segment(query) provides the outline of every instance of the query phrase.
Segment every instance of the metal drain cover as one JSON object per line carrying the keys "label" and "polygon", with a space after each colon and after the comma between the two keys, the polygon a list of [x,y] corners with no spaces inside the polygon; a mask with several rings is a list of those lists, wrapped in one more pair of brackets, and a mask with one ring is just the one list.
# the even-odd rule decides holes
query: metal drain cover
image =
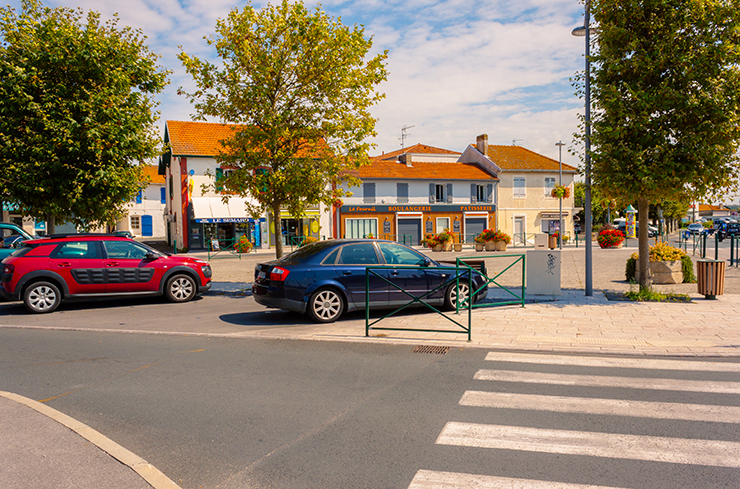
{"label": "metal drain cover", "polygon": [[421,345],[423,346],[418,346],[412,351],[415,353],[438,354],[446,354],[450,349],[450,347],[434,346],[427,346]]}

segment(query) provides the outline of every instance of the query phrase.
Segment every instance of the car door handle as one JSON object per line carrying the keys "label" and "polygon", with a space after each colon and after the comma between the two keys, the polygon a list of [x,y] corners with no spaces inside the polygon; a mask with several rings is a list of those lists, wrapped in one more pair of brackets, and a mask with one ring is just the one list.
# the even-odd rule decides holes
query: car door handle
{"label": "car door handle", "polygon": [[391,272],[391,275],[395,276],[399,275],[399,271],[395,270]]}
{"label": "car door handle", "polygon": [[353,273],[350,271],[345,271],[344,270],[343,275],[348,276],[346,275],[350,275]]}
{"label": "car door handle", "polygon": [[107,265],[105,266],[110,267],[117,267],[119,264],[116,262],[109,262],[105,264]]}
{"label": "car door handle", "polygon": [[65,262],[62,262],[57,264],[57,265],[59,268],[63,268],[70,267],[71,265],[71,263]]}

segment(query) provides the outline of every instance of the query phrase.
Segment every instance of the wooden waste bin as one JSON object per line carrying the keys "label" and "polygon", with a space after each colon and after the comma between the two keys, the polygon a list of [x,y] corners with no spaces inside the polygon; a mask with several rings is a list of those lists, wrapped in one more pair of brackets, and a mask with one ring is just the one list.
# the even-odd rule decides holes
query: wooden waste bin
{"label": "wooden waste bin", "polygon": [[698,293],[704,295],[706,299],[716,299],[716,296],[724,294],[725,262],[721,260],[701,259],[697,261],[697,277]]}

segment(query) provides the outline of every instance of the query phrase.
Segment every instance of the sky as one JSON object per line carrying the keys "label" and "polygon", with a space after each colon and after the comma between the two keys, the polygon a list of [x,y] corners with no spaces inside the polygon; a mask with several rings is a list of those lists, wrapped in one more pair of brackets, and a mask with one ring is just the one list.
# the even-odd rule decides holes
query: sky
{"label": "sky", "polygon": [[[401,148],[402,128],[407,127],[406,147],[419,143],[461,152],[481,134],[488,134],[489,144],[507,145],[516,144],[555,159],[559,158],[557,142],[563,141],[562,161],[578,167],[582,148],[573,137],[578,125],[578,115],[584,112],[584,100],[577,97],[570,79],[584,69],[584,38],[570,35],[573,28],[583,25],[583,4],[577,0],[327,0],[320,5],[331,17],[340,17],[344,25],[363,25],[367,36],[373,38],[373,54],[388,49],[388,80],[377,88],[386,97],[371,110],[377,121],[372,156]],[[172,72],[169,85],[158,97],[161,116],[159,127],[162,134],[165,120],[191,120],[194,110],[185,96],[177,96],[178,87],[191,91],[195,85],[176,56],[181,51],[215,61],[215,49],[207,45],[203,37],[213,35],[217,19],[226,17],[231,9],[245,5],[243,0],[45,0],[44,5],[74,7],[99,11],[104,19],[118,14],[121,24],[142,30],[152,51],[161,55],[160,64]],[[18,10],[21,0],[5,1]],[[257,8],[266,5],[266,0],[252,2]],[[307,6],[314,7],[318,2],[306,0]]]}

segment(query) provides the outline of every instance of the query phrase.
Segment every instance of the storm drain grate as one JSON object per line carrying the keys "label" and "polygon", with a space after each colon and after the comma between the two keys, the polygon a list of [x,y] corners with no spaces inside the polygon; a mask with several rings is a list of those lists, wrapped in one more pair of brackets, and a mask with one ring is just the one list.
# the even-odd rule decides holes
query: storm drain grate
{"label": "storm drain grate", "polygon": [[415,353],[438,354],[446,354],[450,349],[450,347],[434,346],[418,346],[412,351]]}

